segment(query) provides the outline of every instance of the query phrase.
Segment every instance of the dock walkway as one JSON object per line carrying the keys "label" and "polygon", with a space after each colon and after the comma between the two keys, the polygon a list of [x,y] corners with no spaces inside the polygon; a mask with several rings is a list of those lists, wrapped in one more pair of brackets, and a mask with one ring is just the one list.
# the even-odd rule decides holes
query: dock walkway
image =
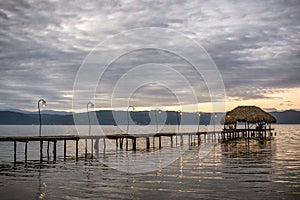
{"label": "dock walkway", "polygon": [[[210,135],[212,139],[223,141],[233,140],[243,138],[249,139],[252,138],[256,138],[264,140],[271,139],[273,135],[272,131],[275,129],[230,129],[226,130],[211,132],[182,132],[178,133],[170,132],[166,132],[150,134],[117,134],[95,135],[90,136],[68,135],[46,136],[0,136],[0,142],[14,142],[14,163],[18,162],[17,161],[17,142],[25,143],[24,156],[25,154],[25,163],[27,162],[28,144],[29,142],[36,141],[40,142],[40,163],[44,162],[43,157],[43,143],[48,141],[47,149],[48,159],[49,161],[49,145],[51,141],[53,144],[53,161],[56,162],[57,150],[57,141],[63,141],[64,150],[63,157],[66,162],[66,157],[67,141],[75,141],[75,160],[78,161],[78,144],[79,140],[85,140],[86,147],[89,139],[91,143],[91,154],[93,159],[94,144],[95,144],[102,140],[105,148],[106,146],[106,140],[115,140],[116,144],[116,148],[123,149],[124,140],[125,138],[125,144],[126,150],[129,150],[128,144],[128,140],[131,140],[132,147],[131,150],[136,152],[137,139],[146,139],[146,150],[150,149],[150,139],[151,137],[153,142],[152,147],[155,147],[155,138],[158,138],[159,142],[159,148],[162,148],[161,141],[161,137],[169,137],[171,142],[171,146],[173,146],[173,138],[175,137],[177,146],[177,137],[180,137],[180,145],[184,144],[183,143],[183,136],[188,136],[188,144],[191,145],[195,144],[195,140],[198,145],[200,145],[202,139],[206,141],[207,135]],[[85,159],[87,159],[87,147],[85,149]],[[99,151],[99,148],[96,151],[96,155]],[[96,148],[100,146],[97,143]]]}

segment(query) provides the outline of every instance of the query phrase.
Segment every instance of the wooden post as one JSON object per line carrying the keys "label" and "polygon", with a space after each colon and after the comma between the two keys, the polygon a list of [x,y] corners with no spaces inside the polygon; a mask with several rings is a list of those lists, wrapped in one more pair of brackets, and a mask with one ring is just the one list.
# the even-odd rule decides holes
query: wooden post
{"label": "wooden post", "polygon": [[17,143],[18,142],[14,141],[14,163],[16,163],[16,153],[17,147]]}
{"label": "wooden post", "polygon": [[66,140],[64,140],[64,161],[66,161]]}
{"label": "wooden post", "polygon": [[128,138],[126,138],[126,150],[128,150]]}
{"label": "wooden post", "polygon": [[87,149],[88,147],[87,146],[88,142],[87,144],[87,139],[85,139],[85,161],[87,158]]}
{"label": "wooden post", "polygon": [[151,137],[153,138],[152,143],[154,145],[152,145],[154,149],[155,145],[155,137]]}
{"label": "wooden post", "polygon": [[173,136],[170,136],[171,143],[171,147],[173,147]]}
{"label": "wooden post", "polygon": [[183,135],[180,135],[180,145],[183,145]]}
{"label": "wooden post", "polygon": [[94,147],[93,142],[93,138],[91,138],[91,159],[93,159],[93,151]]}
{"label": "wooden post", "polygon": [[40,143],[40,163],[44,162],[43,161],[43,141],[41,138]]}
{"label": "wooden post", "polygon": [[146,139],[146,149],[150,149],[150,138],[148,136]]}
{"label": "wooden post", "polygon": [[53,142],[53,160],[55,163],[56,159],[56,148],[57,144],[56,146],[57,142],[55,139]]}
{"label": "wooden post", "polygon": [[159,136],[159,149],[161,149],[161,136]]}
{"label": "wooden post", "polygon": [[120,149],[123,149],[123,138],[119,138],[120,145]]}
{"label": "wooden post", "polygon": [[76,153],[75,158],[76,156],[76,161],[78,161],[78,139],[76,139]]}
{"label": "wooden post", "polygon": [[96,153],[95,151],[96,155],[96,159],[99,159],[99,139],[98,137],[95,141],[95,146],[94,144],[95,149]]}
{"label": "wooden post", "polygon": [[132,147],[133,151],[136,151],[136,138],[134,138],[136,137],[132,138]]}
{"label": "wooden post", "polygon": [[49,161],[50,154],[49,153],[49,147],[50,149],[49,145],[50,147],[50,141],[48,141],[47,144],[47,160]]}
{"label": "wooden post", "polygon": [[106,143],[105,138],[103,138],[103,142],[104,150],[106,149]]}
{"label": "wooden post", "polygon": [[200,145],[200,133],[197,133],[198,139],[198,145]]}
{"label": "wooden post", "polygon": [[28,141],[25,141],[25,163],[27,163],[27,147]]}

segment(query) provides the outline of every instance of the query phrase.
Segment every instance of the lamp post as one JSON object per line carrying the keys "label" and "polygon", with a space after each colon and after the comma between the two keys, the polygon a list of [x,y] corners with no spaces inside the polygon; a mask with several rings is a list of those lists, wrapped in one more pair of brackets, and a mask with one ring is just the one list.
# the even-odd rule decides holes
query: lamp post
{"label": "lamp post", "polygon": [[132,111],[135,111],[135,107],[133,106],[128,106],[127,111],[127,129],[126,133],[128,134],[129,130],[129,109],[132,108]]}
{"label": "lamp post", "polygon": [[42,107],[46,107],[47,105],[45,100],[43,99],[39,99],[38,103],[38,107],[39,119],[39,125],[40,123],[39,130],[39,135],[41,138],[41,132],[42,122],[40,110],[40,104],[42,104]]}
{"label": "lamp post", "polygon": [[197,132],[198,134],[199,132],[200,119],[201,113],[199,111],[197,114],[198,118],[197,123],[198,121]]}
{"label": "lamp post", "polygon": [[90,121],[89,110],[88,111],[89,107],[89,106],[93,108],[94,106],[95,105],[91,102],[88,102],[87,105],[87,113],[88,117],[89,129],[89,137],[91,134],[91,125]]}
{"label": "lamp post", "polygon": [[217,116],[218,115],[214,113],[213,120],[213,131],[215,134],[215,119]]}
{"label": "lamp post", "polygon": [[176,117],[177,115],[178,129],[178,134],[179,132],[180,128],[180,124],[179,115],[181,119],[182,113],[182,112],[183,111],[179,110],[178,109],[177,113]]}
{"label": "lamp post", "polygon": [[156,127],[156,133],[158,133],[158,123],[157,114],[160,114],[161,112],[161,110],[157,108],[155,111]]}

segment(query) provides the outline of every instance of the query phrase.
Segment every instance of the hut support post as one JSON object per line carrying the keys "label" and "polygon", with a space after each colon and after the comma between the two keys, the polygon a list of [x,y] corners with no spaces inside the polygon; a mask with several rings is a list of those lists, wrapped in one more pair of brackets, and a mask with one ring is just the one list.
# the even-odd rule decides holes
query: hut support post
{"label": "hut support post", "polygon": [[150,149],[150,138],[148,136],[146,139],[146,149]]}
{"label": "hut support post", "polygon": [[161,149],[161,136],[159,136],[159,149]]}
{"label": "hut support post", "polygon": [[133,151],[136,151],[136,140],[135,136],[132,140],[132,147]]}

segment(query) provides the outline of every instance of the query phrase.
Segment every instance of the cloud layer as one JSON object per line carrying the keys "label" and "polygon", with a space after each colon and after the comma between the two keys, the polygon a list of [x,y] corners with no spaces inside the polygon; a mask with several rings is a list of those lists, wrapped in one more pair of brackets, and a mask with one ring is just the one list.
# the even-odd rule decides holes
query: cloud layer
{"label": "cloud layer", "polygon": [[[290,88],[299,87],[300,83],[300,23],[300,1],[209,1],[102,1],[98,2],[90,1],[46,1],[0,1],[0,90],[1,108],[35,109],[36,100],[42,97],[49,101],[52,109],[71,109],[72,92],[76,74],[81,64],[89,53],[99,43],[112,37],[120,32],[135,28],[156,27],[173,29],[182,33],[202,45],[215,62],[221,72],[228,98],[240,100],[270,98],[270,94]],[[142,62],[165,62],[174,66],[180,73],[184,74],[198,92],[199,103],[209,101],[209,94],[204,81],[187,65],[179,65],[175,58],[171,56],[164,60],[163,52],[145,50],[130,54],[126,59],[119,59],[105,75],[96,95],[103,107],[109,107],[109,98],[110,92],[117,80],[133,66]],[[156,95],[156,104],[176,104],[176,100],[169,91],[161,87],[150,85],[138,90],[132,101],[139,105],[151,106]],[[119,46],[124,45],[127,41],[122,41]]]}

